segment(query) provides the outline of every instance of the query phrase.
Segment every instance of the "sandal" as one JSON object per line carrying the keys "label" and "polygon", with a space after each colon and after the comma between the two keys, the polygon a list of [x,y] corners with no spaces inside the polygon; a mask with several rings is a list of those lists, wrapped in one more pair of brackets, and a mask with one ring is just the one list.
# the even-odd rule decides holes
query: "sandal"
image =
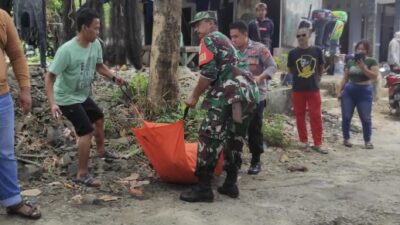
{"label": "sandal", "polygon": [[352,143],[348,140],[344,140],[343,143],[344,146],[351,148],[352,147]]}
{"label": "sandal", "polygon": [[374,147],[372,143],[370,142],[366,142],[365,144],[365,148],[368,149],[374,149]]}
{"label": "sandal", "polygon": [[88,174],[84,176],[79,178],[74,177],[72,180],[74,182],[78,184],[82,184],[88,187],[99,187],[101,185],[92,175]]}
{"label": "sandal", "polygon": [[[36,220],[41,218],[41,213],[39,209],[28,202],[22,201],[21,202],[15,205],[8,207],[7,208],[7,214],[12,215],[16,215],[20,216],[24,218]],[[26,212],[21,211],[21,209],[25,206],[31,208]]]}

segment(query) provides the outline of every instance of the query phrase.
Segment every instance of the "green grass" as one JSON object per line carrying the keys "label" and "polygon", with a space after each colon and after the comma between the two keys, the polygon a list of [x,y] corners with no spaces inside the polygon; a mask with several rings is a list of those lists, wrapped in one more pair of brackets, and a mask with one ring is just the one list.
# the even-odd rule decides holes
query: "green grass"
{"label": "green grass", "polygon": [[263,134],[268,146],[276,147],[287,148],[291,145],[289,136],[286,132],[284,125],[284,118],[282,115],[278,114],[270,114],[264,121],[262,129]]}

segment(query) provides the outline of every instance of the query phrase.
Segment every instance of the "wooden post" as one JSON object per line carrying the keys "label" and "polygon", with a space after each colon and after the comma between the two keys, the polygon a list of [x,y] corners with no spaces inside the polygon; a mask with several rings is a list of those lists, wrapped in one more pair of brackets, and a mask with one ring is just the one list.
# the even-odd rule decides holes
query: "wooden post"
{"label": "wooden post", "polygon": [[179,55],[179,44],[181,29],[181,14],[182,0],[164,0],[162,1],[154,1],[154,17],[152,43],[151,49],[150,68],[149,97],[150,103],[152,107],[152,111],[156,113],[162,110],[166,107],[175,107],[178,103],[178,85],[176,73],[180,58]]}

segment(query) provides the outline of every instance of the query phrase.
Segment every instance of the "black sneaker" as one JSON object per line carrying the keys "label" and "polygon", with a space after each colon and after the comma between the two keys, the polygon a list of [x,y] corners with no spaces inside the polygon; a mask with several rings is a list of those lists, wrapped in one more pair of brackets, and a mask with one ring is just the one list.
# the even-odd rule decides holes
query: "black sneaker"
{"label": "black sneaker", "polygon": [[260,162],[252,164],[251,164],[248,170],[248,174],[253,175],[254,175],[258,174],[261,170],[261,166]]}

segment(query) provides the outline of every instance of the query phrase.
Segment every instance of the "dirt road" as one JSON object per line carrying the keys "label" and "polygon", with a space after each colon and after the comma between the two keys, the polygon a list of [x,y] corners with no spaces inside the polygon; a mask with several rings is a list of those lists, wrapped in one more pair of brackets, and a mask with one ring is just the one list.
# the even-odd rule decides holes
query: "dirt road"
{"label": "dirt road", "polygon": [[[178,199],[179,193],[189,187],[186,186],[172,185],[157,182],[153,183],[145,189],[148,194],[146,199],[127,198],[108,204],[90,205],[78,205],[71,203],[70,196],[52,196],[52,202],[43,194],[39,199],[44,216],[42,220],[34,222],[8,217],[3,210],[0,214],[1,225],[32,224],[44,225],[113,224],[123,225],[128,224],[172,224],[183,225],[218,224],[241,225],[245,224],[282,225],[365,225],[385,225],[400,224],[400,121],[387,116],[384,104],[375,107],[373,136],[374,150],[363,150],[361,134],[354,138],[355,145],[351,149],[342,147],[340,138],[335,145],[329,146],[332,150],[328,156],[312,152],[303,152],[293,149],[287,151],[289,162],[280,163],[281,150],[270,149],[263,156],[263,172],[257,176],[250,176],[245,173],[248,165],[244,165],[240,177],[240,198],[236,200],[217,194],[214,204],[191,204],[182,202]],[[288,172],[287,167],[294,164],[307,166],[309,172]],[[224,179],[220,178],[214,182],[214,188]]]}

